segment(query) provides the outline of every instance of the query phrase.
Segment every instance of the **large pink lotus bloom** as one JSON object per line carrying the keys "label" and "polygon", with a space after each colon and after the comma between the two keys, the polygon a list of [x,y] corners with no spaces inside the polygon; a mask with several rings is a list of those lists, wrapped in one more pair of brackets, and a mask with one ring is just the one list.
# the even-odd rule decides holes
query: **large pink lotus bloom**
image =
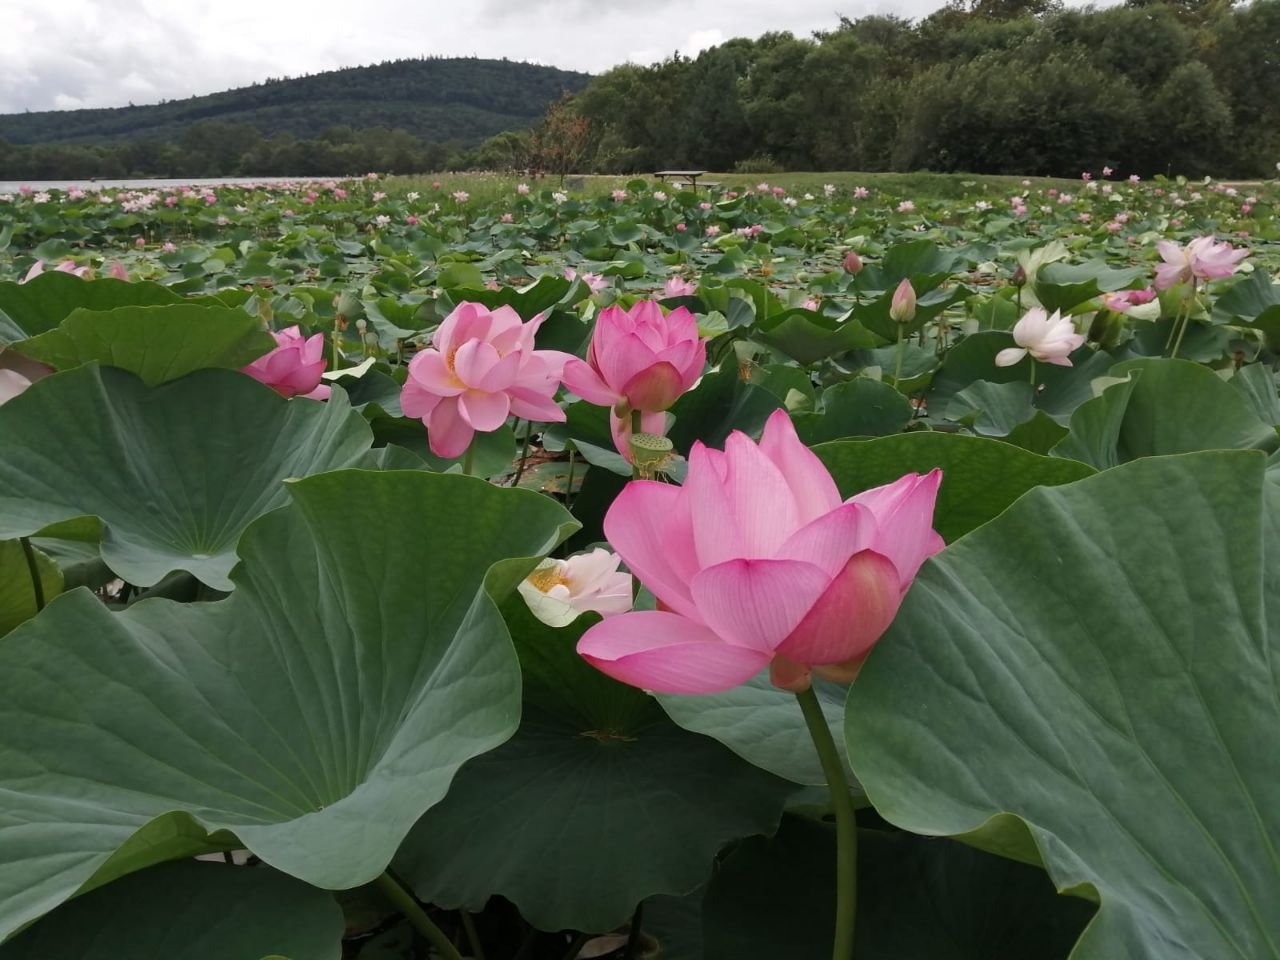
{"label": "large pink lotus bloom", "polygon": [[325,400],[331,395],[331,387],[322,383],[322,375],[326,366],[324,333],[318,333],[308,338],[303,337],[299,327],[295,325],[271,334],[278,344],[276,348],[242,369],[245,373],[287,397],[302,396],[310,399]]}
{"label": "large pink lotus bloom", "polygon": [[995,358],[995,364],[1000,367],[1011,366],[1017,363],[1028,353],[1036,360],[1060,366],[1072,367],[1070,354],[1085,342],[1086,336],[1076,332],[1074,324],[1070,318],[1063,318],[1058,310],[1049,316],[1043,308],[1031,308],[1015,325],[1011,333],[1017,346],[999,351]]}
{"label": "large pink lotus bloom", "polygon": [[632,481],[610,507],[603,524],[607,538],[635,575],[659,599],[659,610],[620,614],[590,628],[577,644],[579,653],[602,672],[627,684],[660,692],[700,694],[725,690],[746,681],[773,663],[775,681],[791,690],[805,685],[809,668],[838,679],[849,680],[896,614],[902,598],[925,559],[944,547],[931,524],[941,474],[937,469],[924,476],[912,474],[842,502],[834,480],[815,455],[800,442],[785,410],[771,415],[758,446],[742,433],[731,433],[722,452],[694,444],[684,486],[646,481]]}
{"label": "large pink lotus bloom", "polygon": [[525,324],[513,308],[505,305],[492,310],[478,303],[462,302],[450,313],[433,334],[432,347],[415,354],[408,367],[408,378],[400,398],[405,416],[422,419],[428,430],[429,447],[436,456],[455,459],[468,449],[476,432],[491,432],[502,426],[510,415],[538,422],[563,422],[566,414],[553,400],[568,355],[557,351],[535,349],[534,337],[544,318],[541,314]]}
{"label": "large pink lotus bloom", "polygon": [[1162,290],[1193,279],[1201,282],[1229,276],[1235,272],[1238,262],[1248,256],[1250,252],[1247,248],[1235,249],[1227,242],[1217,242],[1211,234],[1193,239],[1184,248],[1173,241],[1165,240],[1157,242],[1157,249],[1164,262],[1156,267],[1155,287]]}
{"label": "large pink lotus bloom", "polygon": [[696,318],[683,306],[665,314],[656,301],[639,301],[627,311],[617,305],[607,308],[599,313],[586,362],[572,358],[564,368],[564,383],[567,389],[588,402],[628,410],[651,412],[666,410],[698,380],[706,363],[706,342],[699,338]]}

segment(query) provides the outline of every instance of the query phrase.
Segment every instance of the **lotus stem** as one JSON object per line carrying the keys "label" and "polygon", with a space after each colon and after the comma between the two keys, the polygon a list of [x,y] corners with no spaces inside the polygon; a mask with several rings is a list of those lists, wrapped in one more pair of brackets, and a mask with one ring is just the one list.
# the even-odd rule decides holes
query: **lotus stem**
{"label": "lotus stem", "polygon": [[641,930],[642,932],[643,902],[637,905],[630,922],[628,936],[622,960],[639,960],[642,942]]}
{"label": "lotus stem", "polygon": [[1176,334],[1170,355],[1170,359],[1176,359],[1185,333],[1190,321],[1190,315],[1194,305],[1196,296],[1196,283],[1193,277],[1190,293],[1186,300],[1175,321]]}
{"label": "lotus stem", "polygon": [[[630,413],[631,429],[632,438],[643,432],[643,412],[637,409],[633,409]],[[642,475],[641,469],[637,459],[633,454],[633,466],[632,479],[640,479]]]}
{"label": "lotus stem", "polygon": [[533,422],[525,420],[525,431],[522,448],[518,465],[512,485],[514,487],[518,486],[525,470],[527,460],[529,453],[530,440],[532,432]]}
{"label": "lotus stem", "polygon": [[852,960],[854,949],[857,889],[857,828],[854,808],[844,768],[825,716],[811,686],[796,695],[827,780],[836,822],[837,850],[836,918],[832,960]]}
{"label": "lotus stem", "polygon": [[465,910],[458,911],[474,960],[486,960],[482,944],[474,920],[469,912]]}
{"label": "lotus stem", "polygon": [[897,388],[900,382],[905,350],[904,332],[904,328],[902,324],[898,324],[898,331],[894,379],[894,387]]}
{"label": "lotus stem", "polygon": [[28,537],[20,537],[20,541],[30,576],[36,612],[39,613],[45,606],[45,596],[34,549]]}
{"label": "lotus stem", "polygon": [[378,876],[374,881],[396,908],[408,921],[446,960],[464,960],[452,942],[432,920],[413,895],[394,878],[388,869]]}
{"label": "lotus stem", "polygon": [[463,456],[461,466],[463,475],[469,476],[473,475],[474,461],[474,449],[475,445],[474,442],[467,448]]}
{"label": "lotus stem", "polygon": [[1035,358],[1028,354],[1030,366],[1029,382],[1033,388],[1033,395],[1037,384],[1037,379],[1036,375],[1037,371]]}

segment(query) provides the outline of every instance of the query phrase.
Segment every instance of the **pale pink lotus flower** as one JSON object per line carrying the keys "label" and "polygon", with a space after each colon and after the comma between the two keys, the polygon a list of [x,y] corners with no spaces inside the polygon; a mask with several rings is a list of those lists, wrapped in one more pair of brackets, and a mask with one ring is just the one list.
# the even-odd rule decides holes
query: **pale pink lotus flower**
{"label": "pale pink lotus flower", "polygon": [[774,186],[771,192],[775,198],[779,198],[785,196],[786,192],[785,188],[778,186]]}
{"label": "pale pink lotus flower", "polygon": [[454,201],[460,204],[467,202],[471,195],[466,191],[460,190],[452,192],[451,196]]}
{"label": "pale pink lotus flower", "polygon": [[294,325],[272,334],[277,344],[276,348],[240,370],[286,397],[302,396],[309,399],[326,400],[331,394],[331,387],[322,383],[322,375],[326,366],[324,333],[317,333],[306,339],[302,334],[299,326]]}
{"label": "pale pink lotus flower", "polygon": [[1034,359],[1054,365],[1070,367],[1072,363],[1069,358],[1071,353],[1085,342],[1086,336],[1076,332],[1072,319],[1062,317],[1058,310],[1049,316],[1043,308],[1037,307],[1029,310],[1015,325],[1012,332],[1016,347],[1003,349],[995,356],[995,364],[1000,367],[1013,366],[1029,353]]}
{"label": "pale pink lotus flower", "polygon": [[516,186],[516,193],[521,196],[527,196],[530,192],[530,186],[526,183],[521,183]]}
{"label": "pale pink lotus flower", "polygon": [[616,554],[602,548],[597,548],[589,552],[564,559],[545,559],[518,587],[518,591],[535,617],[546,625],[557,628],[567,626],[584,612],[596,612],[606,617],[627,612],[632,608],[632,575],[617,570],[622,559]]}
{"label": "pale pink lotus flower", "polygon": [[[631,445],[633,431],[632,414],[628,413],[624,416],[620,416],[616,408],[610,408],[610,432],[617,451],[628,463],[633,463],[633,452]],[[661,411],[641,413],[641,432],[655,436],[665,436],[668,426],[666,413]]]}
{"label": "pale pink lotus flower", "polygon": [[768,193],[771,189],[770,185],[766,182],[760,182],[756,187],[756,191],[759,193]]}
{"label": "pale pink lotus flower", "polygon": [[675,275],[668,277],[664,285],[664,296],[667,298],[684,297],[697,295],[697,284]]}
{"label": "pale pink lotus flower", "polygon": [[699,209],[705,212],[713,210],[713,204],[707,201],[699,202]]}
{"label": "pale pink lotus flower", "polygon": [[699,336],[696,317],[683,306],[666,314],[655,300],[638,301],[628,311],[617,305],[602,310],[597,318],[586,361],[574,358],[565,363],[563,382],[566,389],[590,403],[614,408],[623,415],[632,410],[651,412],[666,410],[699,379],[706,362],[706,344]]}
{"label": "pale pink lotus flower", "polygon": [[373,202],[379,202],[383,200],[387,197],[386,193],[382,191],[375,191],[372,195]]}
{"label": "pale pink lotus flower", "polygon": [[855,199],[866,199],[869,195],[870,191],[865,186],[859,186],[854,189],[853,195]]}
{"label": "pale pink lotus flower", "polygon": [[419,224],[419,218],[416,216],[411,214],[406,217],[405,221],[407,225],[411,226],[415,226]]}
{"label": "pale pink lotus flower", "polygon": [[655,191],[652,196],[654,200],[660,202],[664,202],[668,199],[668,195],[663,191]]}
{"label": "pale pink lotus flower", "polygon": [[590,273],[578,274],[574,268],[570,267],[566,267],[563,272],[564,278],[570,281],[579,280],[588,286],[592,293],[597,293],[605,289],[609,286],[609,281],[601,275]]}
{"label": "pale pink lotus flower", "polygon": [[176,245],[171,242],[167,241],[162,245],[161,249],[163,253],[171,253],[176,251],[177,249]]}
{"label": "pale pink lotus flower", "polygon": [[638,480],[627,485],[605,515],[604,533],[636,577],[657,596],[659,609],[618,614],[589,629],[578,643],[578,652],[596,668],[619,681],[651,691],[688,694],[716,693],[737,686],[772,664],[775,682],[795,691],[807,687],[809,671],[848,682],[892,620],[922,563],[945,546],[931,522],[941,475],[937,469],[926,475],[911,474],[842,502],[834,480],[816,456],[800,442],[785,410],[770,416],[759,445],[740,432],[731,433],[722,452],[694,443],[684,486]]}
{"label": "pale pink lotus flower", "polygon": [[889,315],[897,323],[909,323],[914,320],[917,308],[917,297],[909,278],[903,278],[895,290],[890,302]]}
{"label": "pale pink lotus flower", "polygon": [[1227,277],[1235,273],[1239,261],[1248,256],[1250,252],[1247,248],[1233,248],[1228,241],[1217,242],[1211,234],[1193,239],[1184,247],[1171,240],[1161,240],[1155,245],[1164,262],[1156,267],[1155,287],[1162,290],[1193,279],[1200,282]]}
{"label": "pale pink lotus flower", "polygon": [[1240,205],[1240,213],[1243,215],[1247,215],[1251,213],[1253,208],[1251,204],[1246,202]]}
{"label": "pale pink lotus flower", "polygon": [[678,232],[687,232],[687,226],[684,222],[680,222],[675,225],[675,230]]}
{"label": "pale pink lotus flower", "polygon": [[1105,229],[1111,233],[1119,233],[1122,229],[1122,224],[1114,220],[1105,223]]}
{"label": "pale pink lotus flower", "polygon": [[615,201],[623,201],[627,199],[627,191],[623,189],[614,189],[611,193],[611,199]]}
{"label": "pale pink lotus flower", "polygon": [[897,212],[902,213],[912,212],[916,209],[912,200],[902,200],[897,206]]}
{"label": "pale pink lotus flower", "polygon": [[705,230],[705,235],[709,237],[717,237],[721,232],[721,228],[718,226],[713,224],[707,226]]}
{"label": "pale pink lotus flower", "polygon": [[140,237],[135,238],[134,245],[138,248],[142,248],[146,246],[146,241],[144,237],[138,236]]}
{"label": "pale pink lotus flower", "polygon": [[502,426],[511,414],[536,422],[564,422],[565,413],[553,400],[568,354],[535,348],[535,336],[545,317],[541,314],[524,324],[514,309],[504,305],[492,310],[478,303],[462,302],[445,319],[433,334],[431,347],[418,352],[408,364],[408,377],[401,394],[401,407],[406,417],[421,419],[427,427],[430,450],[437,456],[452,459],[460,456],[469,448],[476,432],[489,433]]}
{"label": "pale pink lotus flower", "polygon": [[1159,295],[1155,289],[1143,289],[1141,290],[1125,290],[1103,293],[1101,299],[1105,308],[1120,313],[1126,313],[1134,306],[1150,303]]}
{"label": "pale pink lotus flower", "polygon": [[514,222],[514,215],[510,212],[504,212],[500,217],[500,222],[506,224],[510,224]]}
{"label": "pale pink lotus flower", "polygon": [[[84,279],[90,271],[89,265],[79,266],[72,260],[65,260],[53,268],[53,272],[68,273]],[[45,264],[43,260],[36,260],[22,279],[17,282],[22,284],[30,281],[45,272]]]}
{"label": "pale pink lotus flower", "polygon": [[1113,174],[1113,169],[1109,166],[1104,166],[1102,169],[1102,173],[1103,177],[1109,177]]}
{"label": "pale pink lotus flower", "polygon": [[1091,181],[1092,179],[1092,174],[1086,171],[1081,173],[1081,179],[1086,182]]}
{"label": "pale pink lotus flower", "polygon": [[336,186],[333,190],[333,195],[336,200],[344,200],[348,195],[346,190]]}
{"label": "pale pink lotus flower", "polygon": [[32,381],[22,374],[14,370],[8,369],[0,369],[0,406],[22,393],[31,385]]}
{"label": "pale pink lotus flower", "polygon": [[820,309],[820,302],[817,298],[811,297],[806,299],[803,305],[805,310],[816,311]]}
{"label": "pale pink lotus flower", "polygon": [[106,273],[107,277],[118,280],[125,281],[129,281],[129,275],[127,269],[121,261],[113,261],[107,269]]}
{"label": "pale pink lotus flower", "polygon": [[1136,184],[1140,182],[1141,178],[1138,174],[1132,174],[1128,176],[1128,181],[1132,184]]}

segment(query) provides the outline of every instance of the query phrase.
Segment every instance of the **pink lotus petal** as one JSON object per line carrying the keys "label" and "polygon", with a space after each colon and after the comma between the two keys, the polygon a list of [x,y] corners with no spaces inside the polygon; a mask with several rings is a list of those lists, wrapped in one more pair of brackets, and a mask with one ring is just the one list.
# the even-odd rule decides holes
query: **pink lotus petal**
{"label": "pink lotus petal", "polygon": [[488,393],[478,390],[468,390],[459,396],[456,401],[459,415],[477,432],[491,432],[499,428],[506,422],[510,409],[510,401],[506,392]]}
{"label": "pink lotus petal", "polygon": [[575,357],[563,366],[563,383],[567,390],[591,404],[613,407],[621,400],[620,394],[614,392],[589,364]]}
{"label": "pink lotus petal", "polygon": [[706,522],[730,522],[739,529],[745,557],[770,557],[801,525],[795,498],[787,481],[777,466],[744,434],[735,431],[726,439],[725,456],[728,468],[724,485],[726,500],[722,516],[712,514],[700,519],[698,513],[704,506],[695,502],[695,525]]}
{"label": "pink lotus petal", "polygon": [[801,560],[736,559],[701,570],[692,581],[692,595],[703,622],[724,640],[771,652],[788,637],[831,583],[831,577],[815,565]]}
{"label": "pink lotus petal", "polygon": [[626,486],[607,511],[603,525],[606,538],[631,571],[666,606],[677,613],[696,619],[699,615],[690,592],[690,584],[699,567],[694,544],[687,490],[669,484],[646,481],[633,481]]}
{"label": "pink lotus petal", "polygon": [[695,694],[719,692],[743,683],[761,671],[770,662],[770,653],[724,642],[705,627],[677,615],[661,611],[637,611],[608,618],[590,628],[578,642],[577,651],[591,664],[605,674],[630,685],[662,693]]}
{"label": "pink lotus petal", "polygon": [[877,532],[877,520],[870,508],[862,504],[850,502],[820,516],[790,536],[777,553],[779,559],[806,560],[822,569],[829,578],[836,576],[843,568],[852,554],[873,547]]}
{"label": "pink lotus petal", "polygon": [[851,557],[844,569],[788,637],[777,648],[777,652],[797,662],[813,665],[845,662],[865,655],[889,626],[897,612],[902,596],[898,572],[889,559],[871,551],[864,551]]}
{"label": "pink lotus petal", "polygon": [[837,487],[829,472],[815,454],[799,440],[789,414],[780,408],[767,419],[760,443],[760,449],[774,464],[785,478],[794,498],[800,523],[806,523],[838,507],[841,501]]}
{"label": "pink lotus petal", "polygon": [[442,398],[432,411],[427,419],[428,439],[430,450],[436,456],[448,459],[453,459],[462,456],[473,440],[475,430],[461,415],[458,409],[458,398]]}

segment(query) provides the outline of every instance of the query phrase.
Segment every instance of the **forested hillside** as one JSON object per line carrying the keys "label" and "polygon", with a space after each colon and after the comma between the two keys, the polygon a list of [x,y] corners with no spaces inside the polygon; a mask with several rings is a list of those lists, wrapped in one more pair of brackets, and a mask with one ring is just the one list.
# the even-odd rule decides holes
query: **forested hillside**
{"label": "forested hillside", "polygon": [[226,92],[151,105],[104,109],[35,112],[0,116],[0,178],[106,176],[141,173],[183,175],[339,173],[371,169],[397,169],[401,172],[441,166],[451,154],[501,132],[528,128],[563,92],[581,90],[589,75],[521,62],[466,58],[401,60],[290,79],[274,80]]}
{"label": "forested hillside", "polygon": [[599,170],[620,172],[689,165],[710,169],[921,170],[1074,175],[1107,165],[1124,172],[1275,176],[1280,154],[1280,0],[1234,5],[1225,0],[1149,3],[1139,0],[1101,10],[1067,10],[1051,0],[959,0],[917,22],[885,15],[841,21],[837,28],[808,39],[775,32],[755,40],[735,39],[701,53],[647,66],[623,65],[598,76],[576,99],[576,112],[590,122],[594,138],[585,163]]}

